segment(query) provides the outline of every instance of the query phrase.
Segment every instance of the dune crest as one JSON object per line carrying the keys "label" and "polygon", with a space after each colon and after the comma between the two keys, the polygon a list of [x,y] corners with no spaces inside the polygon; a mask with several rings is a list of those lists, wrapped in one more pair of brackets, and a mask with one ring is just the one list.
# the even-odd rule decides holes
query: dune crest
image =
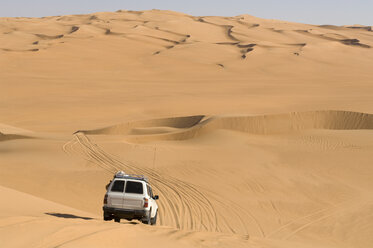
{"label": "dune crest", "polygon": [[225,129],[255,134],[269,135],[272,134],[281,134],[311,129],[351,130],[366,129],[373,129],[373,114],[345,111],[326,110],[328,111],[321,111],[297,112],[285,114],[269,115],[247,116],[213,116],[207,117],[202,115],[198,116],[179,117],[149,120],[126,123],[112,126],[100,129],[79,131],[88,134],[123,135],[127,135],[130,140],[144,141],[149,140],[179,140],[190,139],[215,129]]}
{"label": "dune crest", "polygon": [[20,139],[28,139],[32,137],[22,135],[12,134],[2,134],[0,131],[0,142],[3,141],[11,140]]}
{"label": "dune crest", "polygon": [[0,142],[3,141],[19,139],[27,139],[32,138],[32,132],[28,130],[23,129],[16,127],[11,126],[3,124],[0,123]]}

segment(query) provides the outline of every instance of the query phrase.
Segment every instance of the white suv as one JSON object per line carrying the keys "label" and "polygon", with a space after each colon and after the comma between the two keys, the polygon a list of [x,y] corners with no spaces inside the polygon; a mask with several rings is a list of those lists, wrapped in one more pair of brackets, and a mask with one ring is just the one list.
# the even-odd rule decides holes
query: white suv
{"label": "white suv", "polygon": [[103,215],[105,221],[115,220],[115,222],[120,222],[120,219],[125,219],[129,220],[136,219],[140,220],[145,224],[155,225],[157,220],[158,208],[156,201],[159,197],[157,195],[153,196],[152,189],[147,180],[144,176],[134,175],[128,175],[123,172],[117,172],[113,179],[107,186],[107,191],[104,198]]}

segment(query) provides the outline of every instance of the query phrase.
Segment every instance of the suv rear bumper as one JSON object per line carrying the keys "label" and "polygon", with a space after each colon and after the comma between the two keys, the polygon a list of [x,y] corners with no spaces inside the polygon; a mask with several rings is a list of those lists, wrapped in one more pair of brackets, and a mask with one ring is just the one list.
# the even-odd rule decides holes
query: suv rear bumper
{"label": "suv rear bumper", "polygon": [[147,216],[148,212],[148,210],[136,210],[130,209],[114,208],[105,206],[103,207],[104,215],[108,216],[114,216],[118,218],[129,219],[141,219]]}

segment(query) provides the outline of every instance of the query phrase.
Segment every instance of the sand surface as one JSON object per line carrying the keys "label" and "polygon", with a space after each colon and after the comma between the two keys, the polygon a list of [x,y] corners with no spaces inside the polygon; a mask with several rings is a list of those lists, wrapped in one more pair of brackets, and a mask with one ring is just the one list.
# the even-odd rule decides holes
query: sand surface
{"label": "sand surface", "polygon": [[[141,12],[132,11],[38,18],[0,18],[0,198],[0,247],[237,247],[311,247],[340,248],[370,247],[373,242],[373,28],[359,25],[334,26],[328,25],[318,26],[257,18],[247,15],[232,17],[196,17],[169,11],[152,10]],[[146,226],[136,222],[107,223],[102,220],[102,202],[107,182],[117,170],[147,175],[160,198],[158,226]]]}

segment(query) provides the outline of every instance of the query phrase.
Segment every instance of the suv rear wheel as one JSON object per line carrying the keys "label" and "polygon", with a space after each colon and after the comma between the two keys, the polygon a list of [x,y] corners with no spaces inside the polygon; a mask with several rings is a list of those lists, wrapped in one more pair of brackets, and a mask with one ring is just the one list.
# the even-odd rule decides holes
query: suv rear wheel
{"label": "suv rear wheel", "polygon": [[104,221],[111,221],[113,218],[108,215],[104,212],[104,213],[103,217]]}
{"label": "suv rear wheel", "polygon": [[114,218],[114,220],[115,222],[120,223],[120,218]]}
{"label": "suv rear wheel", "polygon": [[158,211],[157,211],[153,219],[152,217],[150,223],[151,221],[151,225],[156,225],[157,220],[157,216],[158,212],[157,214]]}
{"label": "suv rear wheel", "polygon": [[143,219],[141,220],[143,224],[147,224],[150,225],[151,223],[151,216],[150,218],[151,211],[152,209],[149,210],[149,211]]}

